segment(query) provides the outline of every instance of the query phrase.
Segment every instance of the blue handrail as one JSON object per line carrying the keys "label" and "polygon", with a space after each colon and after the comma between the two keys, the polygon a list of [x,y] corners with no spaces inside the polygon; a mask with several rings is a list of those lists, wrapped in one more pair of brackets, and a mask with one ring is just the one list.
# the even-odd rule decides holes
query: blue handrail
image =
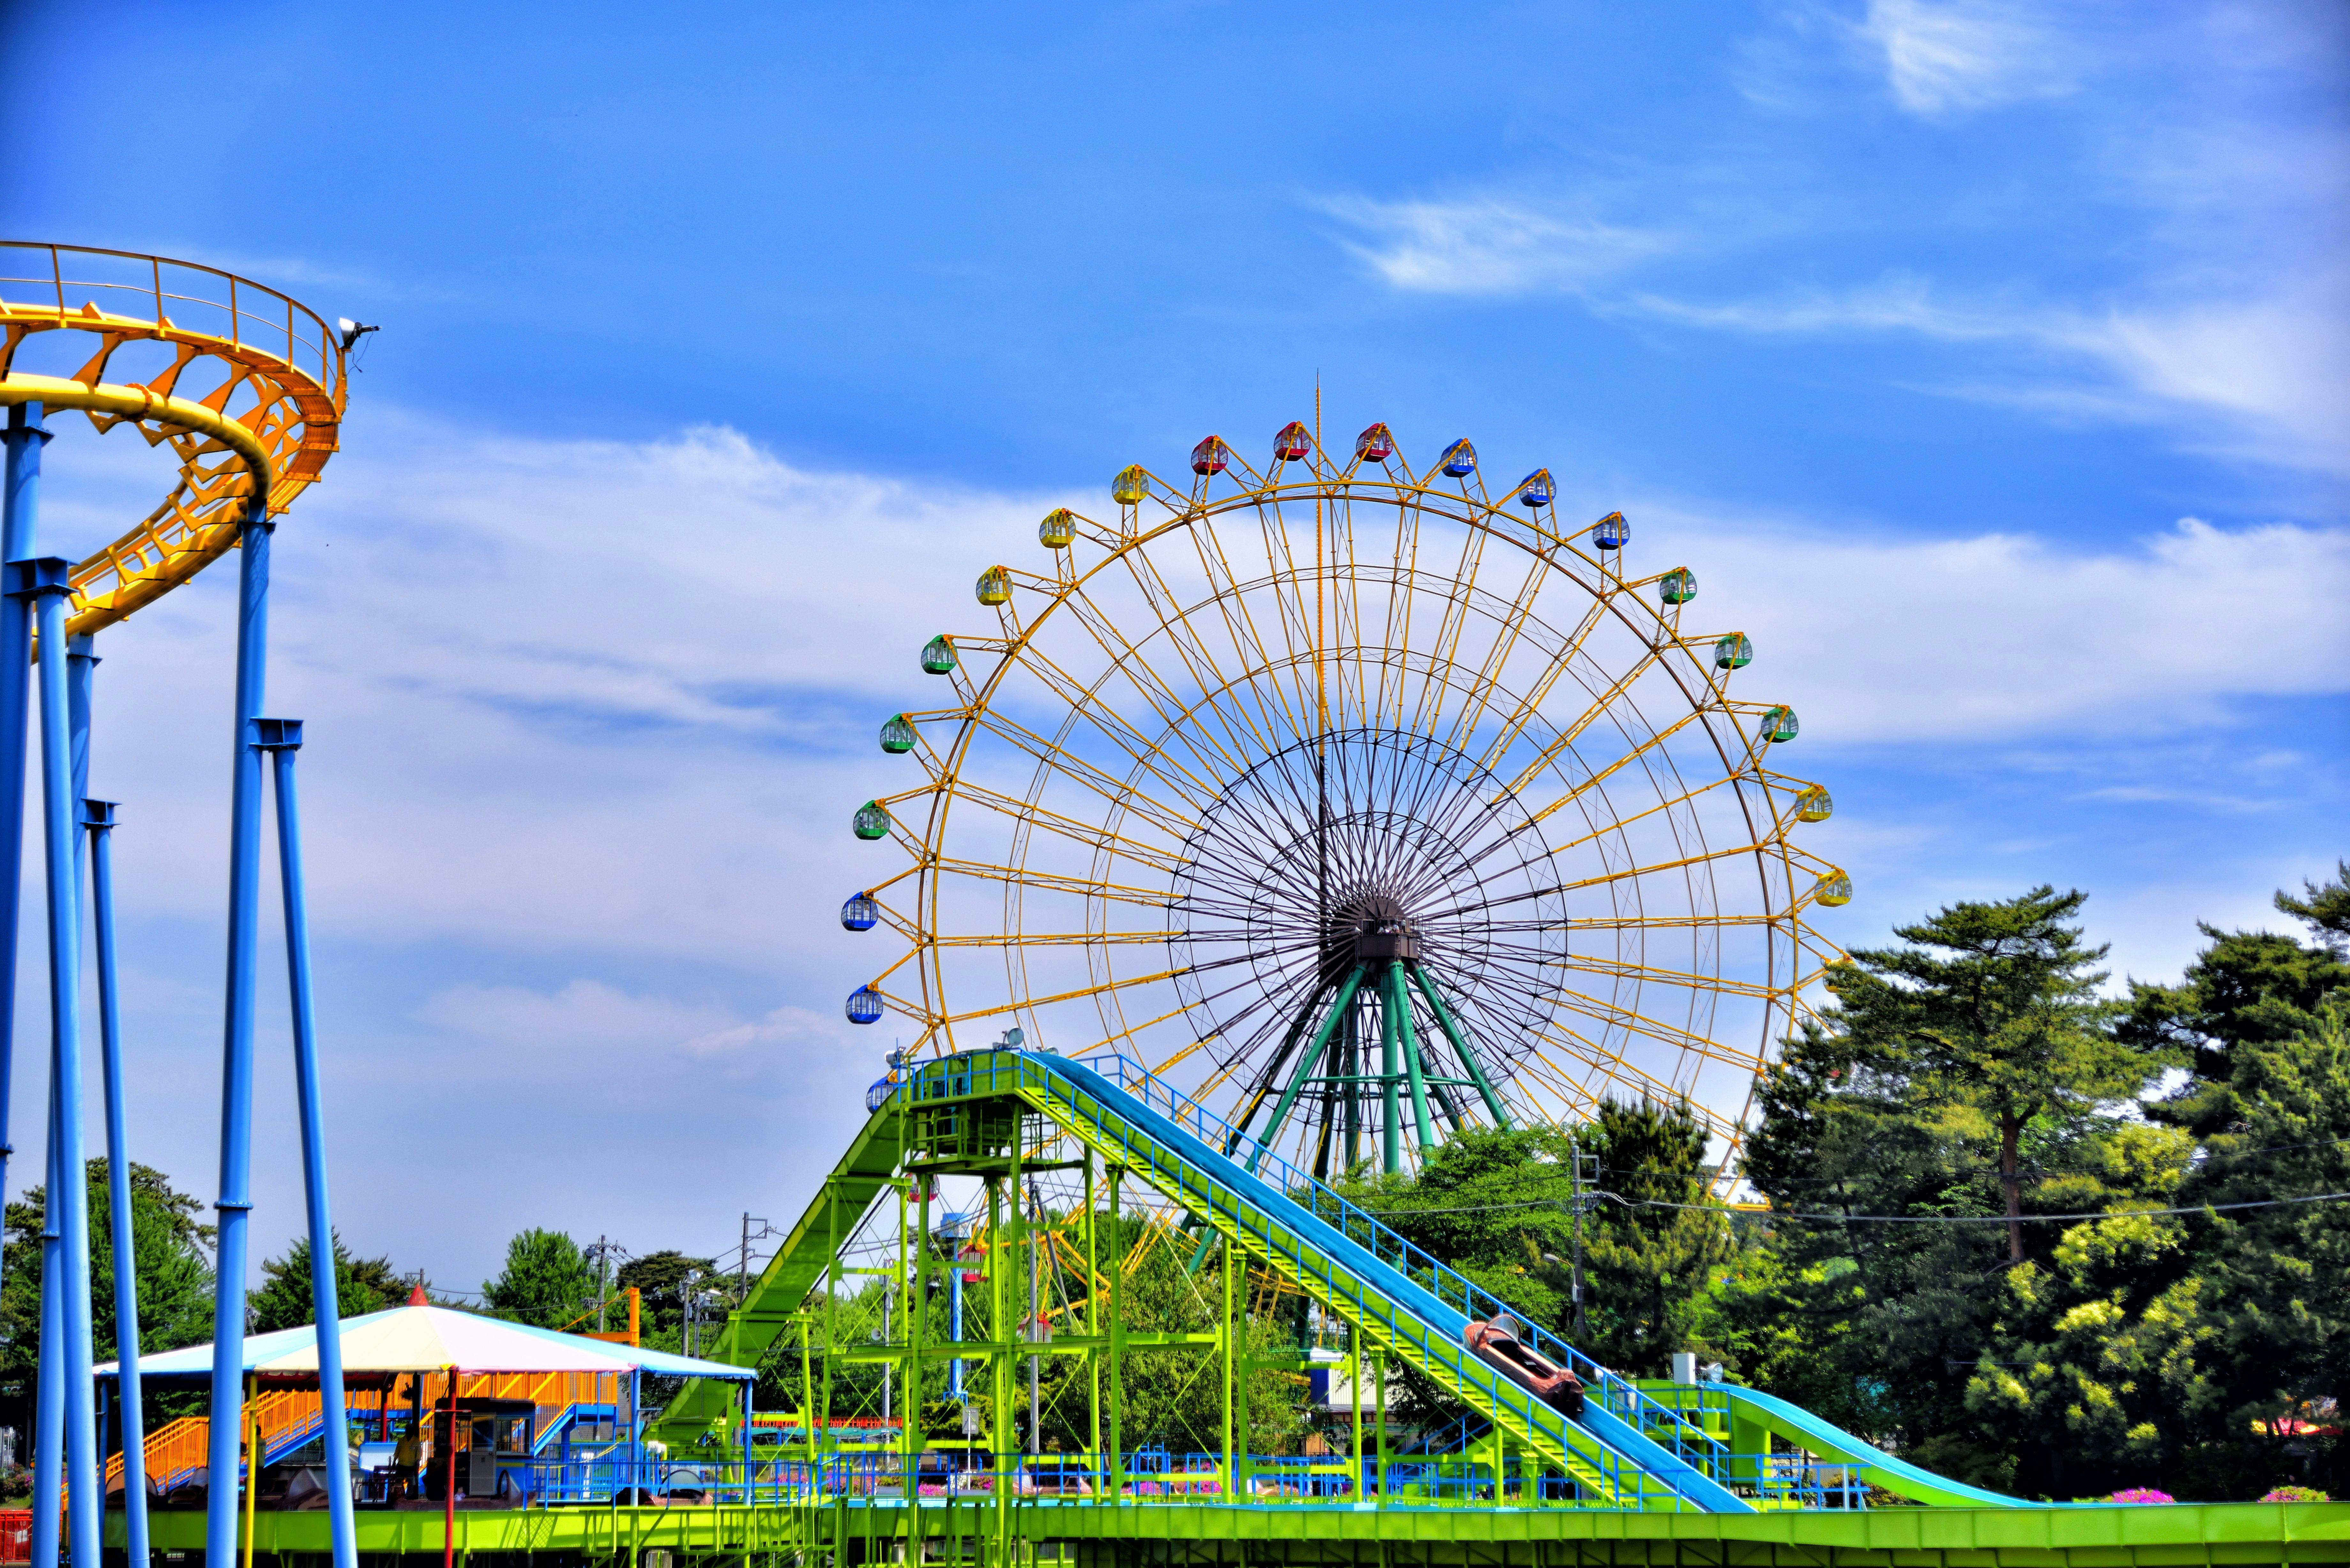
{"label": "blue handrail", "polygon": [[[1723,1446],[1707,1433],[1698,1453],[1690,1452],[1690,1428],[1628,1382],[1526,1322],[1533,1342],[1583,1371],[1599,1406],[1574,1421],[1602,1445],[1601,1453],[1575,1455],[1621,1497],[1690,1502],[1714,1510],[1744,1511],[1749,1506],[1713,1478]],[[1178,1166],[1196,1163],[1200,1174],[1232,1193],[1236,1206],[1259,1207],[1245,1198],[1244,1189],[1265,1186],[1264,1177],[1233,1170],[1215,1147],[1218,1137],[1233,1134],[1230,1124],[1128,1058],[1110,1052],[1078,1064],[1029,1053],[988,1051],[928,1062],[900,1087],[910,1104],[970,1096],[983,1056],[991,1089],[1006,1058],[1022,1071],[1059,1077],[1075,1099],[1095,1095],[1079,1078],[1115,1086],[1139,1101],[1147,1113],[1165,1115],[1173,1130],[1204,1144],[1210,1160],[1196,1161],[1175,1149]],[[1342,1243],[1363,1250],[1373,1264],[1399,1272],[1409,1290],[1429,1292],[1431,1305],[1469,1317],[1513,1310],[1270,1150],[1263,1150],[1288,1190],[1271,1189],[1274,1201],[1300,1206],[1316,1221],[1335,1228]],[[1476,1362],[1463,1363],[1463,1345],[1443,1339],[1442,1354],[1464,1371],[1472,1365],[1496,1401],[1537,1427],[1569,1419]],[[1409,1324],[1429,1353],[1440,1347],[1426,1337],[1427,1320],[1414,1309],[1399,1317],[1388,1301],[1388,1329],[1401,1334]],[[1308,1259],[1301,1238],[1294,1262],[1305,1273],[1318,1262],[1334,1289],[1337,1283],[1336,1257]],[[1669,1449],[1643,1428],[1661,1425],[1672,1440]],[[1641,1449],[1654,1451],[1654,1461],[1636,1458]],[[1268,1223],[1280,1217],[1267,1209]]]}

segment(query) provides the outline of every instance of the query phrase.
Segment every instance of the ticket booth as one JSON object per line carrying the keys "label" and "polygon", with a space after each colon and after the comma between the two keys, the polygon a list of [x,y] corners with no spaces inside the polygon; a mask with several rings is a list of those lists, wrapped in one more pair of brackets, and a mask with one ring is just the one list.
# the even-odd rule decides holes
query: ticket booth
{"label": "ticket booth", "polygon": [[[536,1407],[531,1401],[463,1397],[456,1402],[455,1425],[458,1450],[454,1457],[458,1496],[474,1503],[521,1502],[532,1495],[532,1450]],[[442,1501],[448,1474],[442,1442],[435,1444],[427,1476],[427,1497]],[[432,1429],[437,1438],[450,1431],[450,1407],[444,1400],[431,1413]]]}

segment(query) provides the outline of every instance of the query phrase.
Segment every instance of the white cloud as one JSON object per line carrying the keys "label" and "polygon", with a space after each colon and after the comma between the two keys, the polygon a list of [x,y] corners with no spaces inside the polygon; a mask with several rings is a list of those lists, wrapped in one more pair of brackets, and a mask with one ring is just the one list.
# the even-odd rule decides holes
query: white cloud
{"label": "white cloud", "polygon": [[2024,6],[1998,0],[1870,0],[1856,34],[1879,57],[1893,98],[1905,110],[1928,117],[1987,108],[2024,98],[2059,95],[2072,87],[2061,44]]}
{"label": "white cloud", "polygon": [[2336,472],[2350,469],[2350,288],[2339,273],[2300,279],[2267,295],[2085,310],[2010,301],[1952,303],[1914,275],[1893,273],[1873,284],[1835,291],[1814,290],[1771,298],[1700,305],[1642,292],[1626,299],[1624,309],[1695,327],[1760,334],[1908,331],[1946,342],[2007,343],[2038,357],[2006,375],[1921,388],[2074,418],[2197,422],[2184,437],[2193,446]]}
{"label": "white cloud", "polygon": [[[1837,745],[1968,740],[2006,745],[2032,738],[2150,737],[2226,723],[2237,699],[2350,692],[2350,628],[2338,612],[2350,598],[2350,533],[2283,524],[2227,532],[2191,518],[2124,553],[2069,553],[2033,537],[1995,532],[1953,540],[1861,539],[1652,508],[1647,513],[1711,592],[1715,583],[1761,650],[1750,690],[1796,704],[1809,735]],[[1801,590],[1774,596],[1757,586],[1794,580]]]}
{"label": "white cloud", "polygon": [[[300,764],[337,1140],[347,1232],[471,1281],[516,1225],[543,1222],[654,1244],[721,1245],[633,1170],[741,1166],[705,1208],[790,1216],[852,1127],[891,1030],[847,1026],[837,999],[881,961],[876,940],[840,931],[835,909],[882,861],[847,831],[854,803],[912,781],[912,763],[878,751],[879,720],[944,691],[914,663],[928,633],[983,625],[968,583],[988,562],[1039,562],[1033,523],[1058,496],[1014,497],[796,469],[733,432],[712,430],[633,443],[489,440],[376,410],[278,532],[272,709],[312,722]],[[1749,687],[1798,705],[1807,748],[2034,738],[2056,750],[2087,733],[2157,738],[2228,723],[2244,698],[2342,691],[2350,662],[2337,608],[2350,595],[2345,536],[2285,525],[2227,533],[2190,521],[2126,552],[2072,554],[1999,526],[1947,542],[1872,537],[1627,497],[1642,545],[1698,569],[1705,610],[1752,632],[1762,651]],[[143,1148],[202,1190],[213,1150],[232,560],[102,639],[93,788],[126,802],[118,838]],[[164,459],[129,441],[81,438],[48,471],[52,547],[78,549],[161,486]],[[260,1156],[270,1246],[300,1223],[282,1141]],[[456,1171],[532,1172],[522,1204],[472,1205],[451,1183]],[[1926,855],[1914,824],[1888,818],[1876,827],[1881,854]],[[286,1127],[281,1075],[265,1079],[264,1126]],[[20,1053],[19,1103],[37,1104],[37,1053]]]}
{"label": "white cloud", "polygon": [[1494,200],[1385,202],[1353,197],[1320,201],[1319,209],[1373,237],[1368,244],[1348,243],[1347,247],[1397,288],[1438,294],[1497,295],[1544,289],[1574,291],[1666,247],[1660,235],[1544,210],[1540,205]]}
{"label": "white cloud", "polygon": [[511,984],[452,986],[431,995],[420,1012],[424,1019],[500,1051],[518,1075],[544,1072],[550,1055],[559,1055],[572,1072],[592,1065],[689,1065],[701,1072],[780,1069],[803,1051],[842,1051],[854,1040],[851,1024],[788,1004],[750,1020],[736,1019],[720,1007],[633,992],[594,979],[576,979],[551,992]]}

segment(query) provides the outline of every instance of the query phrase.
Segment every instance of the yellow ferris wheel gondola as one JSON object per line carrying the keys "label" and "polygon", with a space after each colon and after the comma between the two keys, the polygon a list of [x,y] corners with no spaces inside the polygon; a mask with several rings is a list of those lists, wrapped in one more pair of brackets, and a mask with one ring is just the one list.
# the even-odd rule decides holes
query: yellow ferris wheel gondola
{"label": "yellow ferris wheel gondola", "polygon": [[1113,479],[1109,521],[1056,508],[1040,524],[1037,569],[989,566],[974,595],[996,624],[930,640],[918,665],[948,683],[946,701],[891,718],[883,749],[910,755],[920,775],[861,808],[856,831],[890,857],[860,893],[909,943],[853,996],[853,1020],[894,1011],[920,1026],[921,1050],[946,1053],[1017,1027],[1032,1048],[1135,1059],[1303,1168],[1405,1168],[1450,1128],[1585,1118],[1603,1096],[1688,1100],[1731,1148],[1759,1073],[1835,950],[1805,925],[1804,909],[1850,898],[1849,881],[1796,840],[1826,814],[1827,792],[1768,766],[1798,733],[1793,709],[1736,693],[1756,649],[1746,634],[1690,626],[1697,576],[1679,564],[1639,576],[1622,514],[1567,525],[1547,468],[1490,497],[1465,438],[1418,470],[1383,422],[1336,455],[1295,421],[1275,433],[1264,471],[1218,435],[1198,443],[1182,485],[1130,463]]}

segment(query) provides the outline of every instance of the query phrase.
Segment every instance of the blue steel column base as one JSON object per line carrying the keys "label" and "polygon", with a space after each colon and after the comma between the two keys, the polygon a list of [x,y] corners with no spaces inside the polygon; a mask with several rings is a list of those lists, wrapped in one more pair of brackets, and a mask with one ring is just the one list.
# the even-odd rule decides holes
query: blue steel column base
{"label": "blue steel column base", "polygon": [[[339,1314],[317,1049],[313,988],[295,767],[304,729],[300,720],[255,718],[253,747],[270,755],[275,783],[298,1112],[301,1134],[320,1385],[322,1435],[335,1568],[358,1568],[345,1420],[345,1385],[339,1342]],[[448,1483],[454,1487],[453,1463]]]}
{"label": "blue steel column base", "polygon": [[[0,1135],[9,1127],[9,1090],[12,1083],[26,756],[28,741],[32,606],[26,598],[0,597]],[[42,1247],[42,1292],[35,1432],[32,1561],[47,1563],[57,1562],[58,1514],[63,1488],[62,1387],[53,1360],[62,1348],[62,1312],[51,1300],[59,1275],[55,1266],[56,1211],[52,1204],[46,1211]],[[14,405],[6,413],[5,481],[0,481],[0,562],[30,558],[35,547],[42,451],[52,433],[45,428],[41,403]],[[12,1141],[0,1142],[0,1187],[5,1185]],[[54,1112],[45,1116],[45,1136],[53,1147]],[[44,1174],[47,1192],[58,1191],[52,1167]]]}
{"label": "blue steel column base", "polygon": [[80,818],[89,838],[92,921],[95,940],[108,1150],[110,1244],[114,1267],[119,1425],[124,1466],[125,1534],[129,1568],[148,1568],[150,1549],[144,1462],[143,1386],[140,1373],[134,1228],[127,1130],[127,1088],[121,1062],[119,984],[111,881],[110,833],[117,821],[116,803],[84,798]]}
{"label": "blue steel column base", "polygon": [[83,1129],[79,952],[78,797],[72,789],[73,741],[65,622],[69,562],[50,557],[6,564],[7,596],[32,601],[38,624],[37,666],[51,1015],[52,1181],[46,1201],[57,1217],[57,1299],[64,1329],[63,1355],[51,1366],[62,1386],[68,1539],[76,1568],[99,1568],[102,1506],[93,1390],[88,1198]]}
{"label": "blue steel column base", "polygon": [[224,1028],[222,1130],[208,1452],[207,1541],[225,1547],[238,1540],[239,1449],[244,1411],[243,1357],[249,1239],[252,1088],[263,778],[262,754],[253,744],[252,725],[263,704],[265,676],[268,577],[272,534],[265,496],[255,495],[241,535],[234,724],[230,877]]}

